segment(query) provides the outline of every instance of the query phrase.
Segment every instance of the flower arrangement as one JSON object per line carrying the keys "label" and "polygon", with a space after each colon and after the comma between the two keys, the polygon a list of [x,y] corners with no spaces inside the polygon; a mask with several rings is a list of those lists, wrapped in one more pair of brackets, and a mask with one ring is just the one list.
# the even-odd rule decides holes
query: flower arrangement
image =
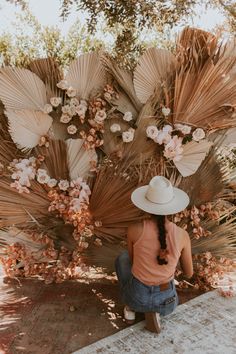
{"label": "flower arrangement", "polygon": [[[109,254],[118,251],[124,242],[128,224],[145,216],[130,203],[130,194],[139,184],[144,184],[155,174],[165,175],[190,195],[191,205],[187,210],[174,216],[174,220],[190,232],[195,259],[196,281],[199,286],[212,286],[213,282],[202,273],[206,263],[206,254],[211,253],[212,268],[208,271],[213,276],[217,271],[217,266],[225,256],[232,257],[235,251],[235,240],[236,230],[232,214],[235,198],[227,199],[230,188],[236,191],[216,153],[219,147],[212,136],[221,130],[236,126],[236,121],[232,114],[236,101],[235,81],[229,76],[229,81],[223,78],[222,73],[228,75],[233,68],[235,60],[225,58],[227,52],[215,43],[209,50],[208,33],[202,40],[202,31],[189,28],[184,31],[177,44],[175,56],[166,50],[150,48],[142,55],[136,68],[131,72],[121,69],[109,56],[94,52],[82,55],[71,63],[65,75],[52,59],[38,59],[29,69],[5,67],[0,70],[0,99],[4,107],[4,112],[1,116],[0,130],[5,139],[0,142],[0,211],[1,247],[5,251],[2,261],[8,274],[19,276],[41,276],[47,282],[60,281],[78,276],[77,269],[84,269],[85,263],[91,265],[108,263]],[[221,251],[211,245],[221,244]],[[227,231],[227,236],[221,229],[222,223]],[[109,252],[102,256],[109,244]],[[13,237],[12,228],[18,229]]]}

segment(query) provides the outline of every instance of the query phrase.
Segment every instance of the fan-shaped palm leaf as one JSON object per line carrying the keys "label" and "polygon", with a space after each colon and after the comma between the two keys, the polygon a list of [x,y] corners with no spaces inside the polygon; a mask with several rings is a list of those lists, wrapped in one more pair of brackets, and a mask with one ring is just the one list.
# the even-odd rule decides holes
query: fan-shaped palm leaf
{"label": "fan-shaped palm leaf", "polygon": [[65,141],[50,139],[49,142],[49,147],[46,148],[37,146],[35,149],[36,155],[43,155],[44,157],[44,161],[42,165],[48,172],[49,176],[58,180],[65,180],[63,179],[69,180],[69,174],[67,158],[67,150],[66,143]]}
{"label": "fan-shaped palm leaf", "polygon": [[11,135],[12,139],[19,148],[24,150],[32,148],[36,146],[39,142],[41,137],[47,134],[50,127],[52,123],[52,118],[48,115],[40,111],[22,110],[18,111],[8,110],[7,109],[6,114],[8,118],[9,126],[9,131]]}
{"label": "fan-shaped palm leaf", "polygon": [[48,99],[55,96],[60,96],[60,91],[57,87],[57,83],[61,81],[63,77],[62,73],[57,62],[56,63],[55,59],[50,57],[51,58],[46,58],[34,60],[29,64],[29,70],[33,72],[45,83],[47,92]]}
{"label": "fan-shaped palm leaf", "polygon": [[134,85],[137,96],[142,103],[146,103],[149,98],[153,95],[155,90],[157,95],[158,95],[164,83],[166,83],[170,76],[174,72],[175,66],[175,58],[173,54],[167,50],[154,48],[150,48],[140,58],[136,68],[134,72]]}
{"label": "fan-shaped palm leaf", "polygon": [[91,169],[92,165],[90,164],[93,162],[97,163],[97,155],[95,150],[86,150],[83,146],[84,140],[82,139],[68,139],[66,142],[67,154],[67,158],[70,177],[71,180],[75,180],[79,177],[87,178]]}
{"label": "fan-shaped palm leaf", "polygon": [[16,110],[43,110],[45,105],[47,102],[45,85],[39,77],[30,71],[26,69],[6,67],[6,68],[0,70],[0,98],[4,104],[7,109]]}
{"label": "fan-shaped palm leaf", "polygon": [[[120,91],[125,95],[127,96],[126,100],[126,104],[133,106],[133,109],[128,109],[131,111],[135,110],[137,114],[137,112],[141,109],[142,105],[139,100],[135,93],[132,74],[126,70],[119,67],[114,61],[107,57],[103,56],[102,59],[102,63],[106,70],[115,80],[119,86],[119,91]],[[119,104],[119,97],[117,101],[119,107],[122,104]],[[123,99],[124,101],[124,99],[121,95],[121,99]]]}
{"label": "fan-shaped palm leaf", "polygon": [[223,168],[221,166],[217,160],[214,149],[212,148],[207,156],[194,175],[185,178],[184,177],[179,185],[180,188],[187,192],[190,197],[191,204],[197,206],[213,200],[224,188],[224,184],[227,177],[227,171]]}
{"label": "fan-shaped palm leaf", "polygon": [[178,170],[184,178],[185,177],[189,176],[195,173],[205,158],[207,153],[208,153],[210,148],[212,145],[212,143],[206,140],[202,140],[202,141],[198,143],[194,141],[192,141],[184,145],[183,146],[183,156],[181,160],[179,161],[175,161],[174,163]]}
{"label": "fan-shaped palm leaf", "polygon": [[103,88],[106,82],[105,75],[105,71],[103,67],[100,62],[99,55],[98,53],[93,52],[91,53],[87,53],[82,55],[77,59],[72,62],[69,67],[68,72],[65,78],[69,85],[76,89],[78,97],[85,99],[88,99],[93,90],[94,93]]}

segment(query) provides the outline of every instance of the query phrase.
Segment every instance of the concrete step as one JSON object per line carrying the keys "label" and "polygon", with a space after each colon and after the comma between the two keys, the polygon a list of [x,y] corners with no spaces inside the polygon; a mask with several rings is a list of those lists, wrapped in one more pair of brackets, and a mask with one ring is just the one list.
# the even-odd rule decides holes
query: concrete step
{"label": "concrete step", "polygon": [[151,333],[144,329],[144,321],[129,327],[113,335],[103,339],[73,353],[74,354],[119,354],[127,353],[132,354],[152,354],[154,353],[167,354],[179,353],[184,354],[236,354],[236,297],[230,298],[223,298],[216,290],[205,294],[177,307],[176,311],[162,319],[162,332],[158,335]]}

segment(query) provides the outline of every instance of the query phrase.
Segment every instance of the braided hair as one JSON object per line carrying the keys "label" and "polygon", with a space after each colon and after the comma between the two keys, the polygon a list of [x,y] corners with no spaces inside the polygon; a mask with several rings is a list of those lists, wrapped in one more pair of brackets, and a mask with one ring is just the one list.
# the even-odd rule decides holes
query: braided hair
{"label": "braided hair", "polygon": [[167,257],[168,253],[166,241],[166,237],[165,220],[165,216],[163,215],[152,215],[152,216],[156,223],[159,231],[159,238],[160,246],[161,246],[159,255],[157,257],[157,261],[159,265],[164,265],[168,264]]}

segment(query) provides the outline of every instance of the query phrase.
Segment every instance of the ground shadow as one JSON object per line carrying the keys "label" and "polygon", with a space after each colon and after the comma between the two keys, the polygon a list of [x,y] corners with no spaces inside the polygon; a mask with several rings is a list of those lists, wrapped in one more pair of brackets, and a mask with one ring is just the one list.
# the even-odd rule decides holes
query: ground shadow
{"label": "ground shadow", "polygon": [[[70,353],[118,331],[126,327],[122,317],[123,307],[120,301],[118,285],[116,281],[103,278],[85,281],[71,281],[60,284],[45,285],[42,281],[37,280],[23,279],[19,280],[15,279],[3,278],[1,286],[1,296],[0,311],[1,315],[0,330],[0,347],[3,353],[46,354],[65,354]],[[185,291],[180,292],[180,304],[199,294],[197,292]],[[143,314],[138,314],[137,318],[137,322],[144,318]]]}

